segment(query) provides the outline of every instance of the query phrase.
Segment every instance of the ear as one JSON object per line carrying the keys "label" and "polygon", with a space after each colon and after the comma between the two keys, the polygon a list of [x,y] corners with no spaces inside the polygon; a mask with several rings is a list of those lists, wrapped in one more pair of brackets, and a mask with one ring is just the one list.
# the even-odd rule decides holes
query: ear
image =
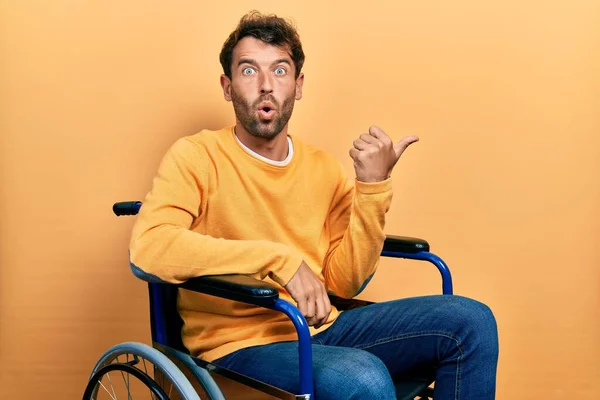
{"label": "ear", "polygon": [[222,87],[225,100],[227,101],[231,101],[232,100],[231,93],[231,81],[229,77],[228,77],[224,74],[223,73],[220,77],[220,83]]}
{"label": "ear", "polygon": [[304,74],[302,73],[301,72],[299,76],[296,80],[296,93],[295,98],[296,100],[300,100],[302,97],[302,91],[304,80]]}

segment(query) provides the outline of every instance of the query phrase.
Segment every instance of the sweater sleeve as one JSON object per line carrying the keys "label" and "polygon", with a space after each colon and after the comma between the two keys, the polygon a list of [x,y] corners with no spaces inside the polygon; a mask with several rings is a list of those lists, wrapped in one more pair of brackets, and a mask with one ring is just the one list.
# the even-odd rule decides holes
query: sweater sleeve
{"label": "sweater sleeve", "polygon": [[231,240],[213,237],[196,232],[190,229],[201,215],[202,204],[207,190],[206,167],[209,161],[200,149],[186,138],[181,138],[171,147],[163,158],[153,182],[151,190],[146,197],[134,225],[130,245],[130,264],[134,274],[144,280],[175,283],[180,283],[194,277],[223,274],[245,274],[260,279],[270,276],[274,281],[283,286],[292,278],[302,262],[302,255],[294,249],[284,244],[263,240]]}
{"label": "sweater sleeve", "polygon": [[391,178],[381,182],[366,183],[355,180],[354,187],[344,178],[338,188],[329,217],[330,247],[325,260],[323,269],[326,284],[329,290],[342,297],[350,298],[355,296],[364,282],[375,272],[378,265],[385,238],[384,228],[385,224],[385,215],[389,209],[392,197],[392,185]]}

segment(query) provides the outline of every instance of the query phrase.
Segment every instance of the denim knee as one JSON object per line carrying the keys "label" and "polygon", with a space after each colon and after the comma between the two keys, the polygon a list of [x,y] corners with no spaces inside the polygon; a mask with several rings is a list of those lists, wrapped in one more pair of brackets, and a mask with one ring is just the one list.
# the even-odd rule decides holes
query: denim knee
{"label": "denim knee", "polygon": [[491,309],[486,305],[478,301],[469,298],[458,296],[452,296],[455,301],[454,306],[451,311],[452,315],[452,321],[456,324],[456,328],[462,338],[462,346],[469,347],[474,351],[487,353],[492,357],[497,357],[498,353],[498,331],[495,317]]}
{"label": "denim knee", "polygon": [[375,355],[363,350],[348,348],[344,362],[329,366],[320,371],[316,371],[316,398],[337,399],[346,399],[350,400],[359,399],[380,400],[395,399],[395,389],[393,381],[385,364]]}

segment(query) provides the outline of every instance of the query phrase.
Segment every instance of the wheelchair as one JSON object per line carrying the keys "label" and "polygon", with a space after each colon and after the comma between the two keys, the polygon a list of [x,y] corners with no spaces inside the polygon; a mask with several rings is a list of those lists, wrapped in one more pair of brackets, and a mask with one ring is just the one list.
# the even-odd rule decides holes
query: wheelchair
{"label": "wheelchair", "polygon": [[[148,282],[152,346],[135,342],[120,343],[107,350],[99,359],[93,369],[83,395],[83,400],[98,399],[124,399],[143,398],[162,400],[174,399],[189,400],[223,400],[227,398],[256,399],[270,398],[314,400],[311,345],[309,330],[305,319],[296,307],[290,303],[279,299],[276,287],[268,283],[243,275],[221,275],[195,278],[178,285]],[[277,310],[287,315],[293,323],[298,335],[299,351],[299,394],[292,393],[192,356],[183,345],[180,334],[183,323],[176,309],[177,293],[179,288]],[[442,280],[442,291],[444,295],[453,295],[452,279],[449,269],[442,259],[429,251],[429,244],[423,239],[397,236],[386,236],[381,256],[427,261],[439,269]],[[433,399],[432,381],[415,381],[396,382],[397,400]],[[331,303],[341,311],[372,304],[369,300],[345,299],[331,295]],[[137,214],[143,203],[137,201],[114,203],[113,211],[117,216]],[[238,390],[249,390],[240,394],[231,388]]]}

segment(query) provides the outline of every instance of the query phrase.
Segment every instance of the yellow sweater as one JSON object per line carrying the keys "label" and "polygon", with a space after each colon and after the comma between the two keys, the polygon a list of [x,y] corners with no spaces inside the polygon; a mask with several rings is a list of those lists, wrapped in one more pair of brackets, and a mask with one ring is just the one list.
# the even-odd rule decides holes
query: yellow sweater
{"label": "yellow sweater", "polygon": [[[130,246],[130,255],[133,266],[164,281],[178,283],[197,276],[235,273],[247,275],[270,282],[278,287],[281,298],[296,304],[284,287],[304,260],[332,292],[347,298],[353,297],[363,283],[376,269],[385,236],[383,228],[392,195],[391,180],[369,184],[348,179],[341,164],[325,152],[303,143],[291,135],[294,151],[292,159],[287,166],[274,166],[246,152],[235,139],[233,126],[219,131],[203,131],[176,141],[164,158],[134,225]],[[179,289],[178,310],[184,322],[182,333],[183,342],[193,355],[211,361],[244,347],[297,339],[293,325],[284,314],[272,310]],[[311,335],[327,329],[340,313],[333,309],[326,324],[317,330],[311,327]]]}

